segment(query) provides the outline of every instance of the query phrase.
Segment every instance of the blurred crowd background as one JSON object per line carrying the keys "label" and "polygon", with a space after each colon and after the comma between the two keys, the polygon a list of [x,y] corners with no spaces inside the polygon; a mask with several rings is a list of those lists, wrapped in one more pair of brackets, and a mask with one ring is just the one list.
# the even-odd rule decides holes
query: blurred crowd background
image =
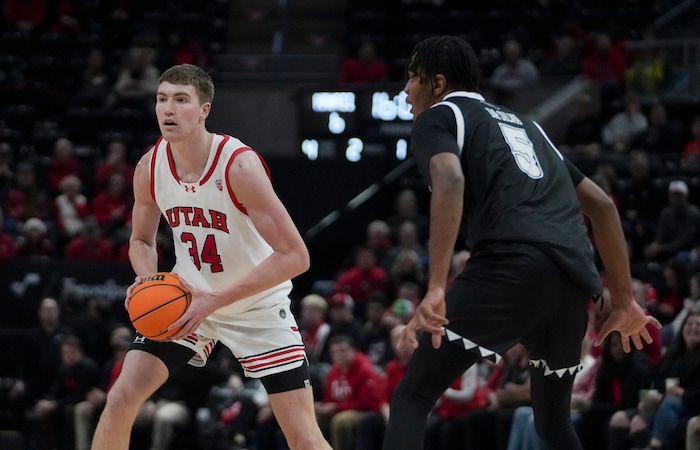
{"label": "blurred crowd background", "polygon": [[[652,413],[678,394],[664,388],[667,377],[700,398],[700,348],[690,335],[700,302],[700,83],[699,1],[631,0],[602,1],[544,0],[441,1],[195,0],[3,0],[0,27],[0,293],[0,449],[87,449],[95,422],[133,331],[120,303],[131,276],[127,257],[134,165],[159,137],[153,106],[159,73],[174,64],[193,63],[211,72],[217,87],[210,129],[239,136],[267,159],[275,186],[304,235],[312,255],[312,269],[296,281],[292,300],[307,346],[318,404],[344,404],[341,412],[319,408],[319,419],[336,449],[371,450],[381,442],[381,414],[407,356],[393,354],[391,336],[408,320],[424,293],[427,270],[427,187],[415,170],[387,156],[355,164],[344,159],[310,162],[299,149],[304,127],[296,106],[298,91],[401,91],[410,48],[425,37],[437,34],[458,34],[471,43],[480,59],[485,97],[537,118],[562,152],[616,201],[627,240],[638,302],[664,324],[656,345],[629,358],[614,354],[615,342],[598,349],[583,348],[582,361],[591,361],[587,390],[581,387],[581,431],[588,449],[644,447],[648,441],[615,437],[624,422],[615,412],[640,408],[638,391],[661,391]],[[218,349],[206,370],[183,370],[145,405],[134,433],[134,449],[285,449],[261,386],[243,377],[236,360],[224,349]],[[495,364],[485,361],[461,380],[434,411],[430,449],[526,449],[508,442],[529,401],[523,348]],[[684,435],[663,448],[681,448],[699,435],[697,400],[674,422]],[[164,223],[158,240],[162,268],[172,267],[171,236]],[[593,339],[607,309],[592,304],[589,339]],[[467,243],[455,249],[454,272],[470,257]],[[351,398],[335,398],[331,383],[348,383]],[[627,379],[629,367],[645,375]]]}

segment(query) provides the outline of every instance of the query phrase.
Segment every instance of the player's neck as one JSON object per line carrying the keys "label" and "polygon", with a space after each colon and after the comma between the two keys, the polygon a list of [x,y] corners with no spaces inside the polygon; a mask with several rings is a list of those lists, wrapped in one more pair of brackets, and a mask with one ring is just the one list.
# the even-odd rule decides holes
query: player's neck
{"label": "player's neck", "polygon": [[186,182],[191,182],[199,179],[205,168],[208,161],[214,135],[210,132],[204,131],[192,139],[186,142],[171,143],[171,148],[178,175],[180,179]]}

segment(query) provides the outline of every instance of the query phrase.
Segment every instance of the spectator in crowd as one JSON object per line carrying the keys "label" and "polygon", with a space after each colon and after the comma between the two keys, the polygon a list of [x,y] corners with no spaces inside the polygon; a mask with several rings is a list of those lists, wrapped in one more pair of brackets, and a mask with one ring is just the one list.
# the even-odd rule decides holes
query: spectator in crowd
{"label": "spectator in crowd", "polygon": [[425,450],[450,450],[462,447],[464,439],[460,424],[455,419],[479,408],[483,408],[487,405],[486,392],[480,385],[478,365],[472,365],[459,377],[453,383],[440,397],[427,419],[425,437]]}
{"label": "spectator in crowd", "polygon": [[106,109],[117,107],[132,107],[152,114],[154,99],[157,89],[160,72],[152,61],[152,53],[146,48],[132,47],[128,51],[111,93],[106,102]]}
{"label": "spectator in crowd", "polygon": [[301,329],[302,339],[305,345],[307,356],[311,365],[319,362],[322,352],[331,329],[330,325],[326,321],[326,314],[328,310],[328,304],[325,298],[317,294],[309,294],[301,299]]}
{"label": "spectator in crowd", "polygon": [[664,264],[661,269],[663,282],[659,286],[658,295],[647,302],[647,308],[652,315],[657,318],[664,325],[669,323],[679,312],[683,304],[683,299],[687,297],[689,293],[689,283],[686,265],[677,260],[671,259]]}
{"label": "spectator in crowd", "polygon": [[36,32],[45,26],[49,12],[49,5],[47,0],[6,0],[3,5],[3,19],[12,29],[29,33]]}
{"label": "spectator in crowd", "polygon": [[662,329],[663,342],[666,347],[670,346],[671,344],[676,338],[681,329],[682,324],[688,315],[697,310],[700,310],[700,272],[697,272],[689,277],[689,295],[683,299],[683,303],[681,308],[670,323],[666,324]]}
{"label": "spectator in crowd", "polygon": [[648,120],[641,109],[641,100],[636,94],[628,93],[624,99],[624,109],[613,115],[607,123],[603,126],[602,133],[602,141],[605,146],[617,153],[627,153],[630,149],[633,139],[648,128]]}
{"label": "spectator in crowd", "polygon": [[700,391],[700,312],[695,311],[686,317],[679,334],[656,368],[653,383],[645,396],[641,396],[637,409],[627,409],[615,413],[610,425],[610,450],[627,448],[631,443],[634,447],[654,449],[681,449],[688,421],[691,417],[700,413],[700,406],[697,401]]}
{"label": "spectator in crowd", "polygon": [[[406,221],[410,221],[414,223],[418,234],[418,240],[422,243],[427,239],[428,233],[428,220],[426,216],[419,211],[419,204],[416,192],[412,189],[403,189],[395,196],[393,207],[393,213],[385,220],[390,229],[392,242],[398,240],[399,228]],[[383,260],[380,257],[379,261]]]}
{"label": "spectator in crowd", "polygon": [[84,67],[73,89],[74,93],[74,105],[87,107],[96,110],[102,107],[111,90],[111,85],[112,81],[108,72],[108,65],[105,60],[105,55],[103,50],[98,47],[93,47],[88,49],[84,59]]}
{"label": "spectator in crowd", "polygon": [[406,325],[414,314],[416,307],[412,301],[405,298],[397,298],[391,305],[385,318],[385,320],[394,325]]}
{"label": "spectator in crowd", "polygon": [[632,53],[630,62],[625,70],[625,86],[627,92],[634,92],[640,95],[656,95],[666,78],[666,61],[664,53],[660,49],[650,48],[639,49]]}
{"label": "spectator in crowd", "polygon": [[0,142],[0,196],[13,184],[15,177],[14,168],[14,151],[12,145],[6,142]]}
{"label": "spectator in crowd", "polygon": [[363,248],[370,248],[375,254],[375,260],[381,262],[383,257],[393,244],[392,237],[392,231],[386,221],[378,219],[368,223],[365,229],[365,234],[364,241],[352,249],[347,256],[344,257],[338,268],[338,275],[354,265],[356,261],[358,252]]}
{"label": "spectator in crowd", "polygon": [[391,266],[388,270],[390,280],[391,292],[395,292],[398,286],[407,281],[416,283],[424,286],[426,282],[426,274],[423,266],[423,262],[427,255],[422,258],[416,250],[412,249],[403,249],[397,255]]}
{"label": "spectator in crowd", "polygon": [[592,37],[593,45],[584,56],[582,66],[582,75],[598,85],[600,89],[601,106],[603,111],[609,110],[611,104],[621,96],[624,90],[626,61],[624,53],[614,44],[609,34],[604,32],[598,32]]}
{"label": "spectator in crowd", "polygon": [[305,347],[308,361],[312,385],[314,392],[314,398],[319,399],[322,397],[324,380],[327,374],[330,364],[327,359],[327,344],[328,338],[331,332],[331,326],[326,320],[326,315],[328,311],[328,303],[325,298],[320,295],[312,293],[305,296],[301,300],[300,323],[300,330]]}
{"label": "spectator in crowd", "polygon": [[55,33],[65,34],[73,37],[78,35],[83,32],[83,26],[81,22],[82,17],[80,9],[76,0],[61,0],[57,2],[51,2],[54,9],[50,11],[49,21],[48,25],[50,32]]}
{"label": "spectator in crowd", "polygon": [[96,164],[94,179],[96,192],[101,193],[105,192],[109,184],[109,180],[112,174],[116,173],[121,174],[124,178],[127,186],[133,186],[134,165],[128,161],[128,150],[125,141],[115,139],[108,142],[106,148],[106,156]]}
{"label": "spectator in crowd", "polygon": [[16,242],[17,256],[22,257],[36,259],[47,259],[53,256],[55,251],[55,246],[49,237],[47,224],[42,220],[35,217],[27,219],[22,228],[22,232]]}
{"label": "spectator in crowd", "polygon": [[17,251],[14,237],[5,231],[3,226],[4,222],[4,212],[1,206],[0,209],[0,262],[8,260],[17,257]]}
{"label": "spectator in crowd", "polygon": [[375,291],[388,292],[390,279],[386,271],[378,264],[374,251],[367,247],[361,247],[357,252],[354,265],[339,275],[335,284],[334,290],[338,292],[345,292],[349,294],[354,301],[355,309],[355,314],[360,320],[364,320],[364,310],[366,301],[369,295]]}
{"label": "spectator in crowd", "polygon": [[98,221],[92,216],[88,216],[84,221],[84,226],[81,234],[72,239],[68,244],[65,251],[65,258],[69,260],[94,261],[108,261],[114,259],[112,244],[101,236],[101,231]]}
{"label": "spectator in crowd", "polygon": [[[215,384],[210,388],[205,406],[197,409],[198,440],[199,448],[210,450],[227,448],[242,449],[253,437],[258,411],[258,404],[254,398],[260,390],[267,397],[261,384],[255,381],[255,386],[259,387],[253,391],[247,388],[239,372],[232,372],[225,383]],[[202,410],[207,411],[208,420],[202,420]]]}
{"label": "spectator in crowd", "polygon": [[681,168],[685,171],[690,172],[694,172],[700,169],[700,115],[694,117],[690,125],[691,139],[687,142],[685,144],[682,151],[681,162]]}
{"label": "spectator in crowd", "polygon": [[390,336],[391,330],[395,324],[390,321],[386,320],[387,296],[381,292],[375,292],[369,296],[365,306],[366,310],[365,315],[366,319],[359,333],[357,344],[358,349],[366,355],[379,371],[383,371],[385,366],[393,357],[393,348],[391,347]]}
{"label": "spectator in crowd", "polygon": [[75,154],[74,145],[72,141],[64,137],[60,137],[55,142],[53,146],[53,153],[46,169],[47,180],[50,191],[53,194],[60,192],[60,185],[62,180],[69,175],[74,175],[82,180],[80,163]]}
{"label": "spectator in crowd", "polygon": [[632,140],[631,147],[644,150],[649,154],[663,161],[668,161],[675,167],[678,155],[682,151],[683,129],[678,121],[669,119],[667,110],[664,104],[657,102],[650,107],[648,115],[648,128],[639,134]]}
{"label": "spectator in crowd", "polygon": [[686,436],[686,443],[685,450],[700,450],[700,414],[691,418],[688,422]]}
{"label": "spectator in crowd", "polygon": [[692,250],[694,246],[698,244],[700,235],[700,209],[688,201],[689,192],[688,185],[682,180],[673,180],[668,187],[668,197],[669,205],[662,209],[656,227],[656,238],[645,248],[644,256],[650,260],[663,261],[676,256],[680,252]]}
{"label": "spectator in crowd", "polygon": [[90,205],[88,199],[82,192],[82,182],[78,176],[71,174],[62,179],[59,186],[60,194],[54,198],[55,214],[55,221],[58,233],[59,246],[61,246],[74,238],[83,230],[85,218],[90,213]]}
{"label": "spectator in crowd", "polygon": [[601,360],[595,379],[595,387],[592,397],[588,399],[578,399],[572,405],[580,414],[577,430],[585,449],[605,448],[606,427],[613,414],[620,409],[633,407],[637,404],[638,393],[651,379],[651,369],[649,361],[645,354],[638,350],[634,349],[629,353],[624,352],[619,333],[615,332],[609,335],[603,345]]}
{"label": "spectator in crowd", "polygon": [[370,41],[364,41],[360,43],[354,56],[350,56],[344,59],[341,64],[338,75],[338,83],[342,84],[351,83],[378,83],[387,81],[389,74],[389,66],[378,54],[376,45]]}
{"label": "spectator in crowd", "polygon": [[391,271],[398,256],[402,251],[409,250],[415,252],[420,261],[427,256],[427,251],[420,240],[418,230],[416,224],[410,220],[406,220],[399,225],[397,232],[397,242],[386,253],[380,263],[381,267],[386,271]]}
{"label": "spectator in crowd", "polygon": [[523,57],[521,43],[515,39],[509,39],[503,45],[503,62],[495,67],[490,79],[490,85],[501,93],[512,94],[517,91],[537,83],[539,79],[539,72],[536,66],[530,61]]}
{"label": "spectator in crowd", "polygon": [[107,186],[104,192],[97,193],[93,199],[92,206],[93,214],[102,228],[105,237],[109,238],[119,229],[125,227],[130,217],[132,202],[130,188],[123,174],[114,172],[109,176]]}
{"label": "spectator in crowd", "polygon": [[26,162],[19,162],[16,167],[16,174],[15,181],[6,194],[5,200],[6,210],[8,218],[13,220],[16,227],[20,228],[27,219],[34,217],[44,219],[50,218],[53,211],[49,194],[46,190],[37,183],[37,169],[32,163]]}
{"label": "spectator in crowd", "polygon": [[320,358],[321,361],[330,363],[331,359],[329,351],[329,345],[330,341],[334,336],[341,335],[350,335],[356,344],[359,340],[360,332],[362,328],[362,323],[354,313],[355,309],[355,304],[353,298],[348,294],[344,292],[337,292],[328,297],[328,322],[330,329],[323,351]]}
{"label": "spectator in crowd", "polygon": [[405,325],[397,325],[390,331],[391,346],[395,351],[393,359],[387,363],[384,371],[385,379],[384,392],[379,412],[368,412],[364,413],[357,424],[355,444],[355,450],[381,450],[386,425],[390,412],[390,402],[394,389],[405,373],[406,367],[412,355],[413,349],[405,346],[399,348],[397,345],[400,335]]}
{"label": "spectator in crowd", "polygon": [[174,32],[171,36],[171,45],[174,50],[174,64],[192,64],[204,69],[208,70],[210,66],[210,55],[201,39],[191,35],[184,35]]}
{"label": "spectator in crowd", "polygon": [[552,52],[542,63],[539,70],[540,74],[544,76],[561,76],[568,75],[572,76],[580,74],[582,69],[582,58],[576,40],[570,36],[566,35],[562,35],[554,39]]}
{"label": "spectator in crowd", "polygon": [[653,241],[656,233],[655,229],[659,214],[663,206],[664,193],[661,187],[657,185],[652,174],[648,155],[642,151],[632,151],[628,158],[630,178],[621,181],[618,185],[618,197],[620,201],[619,207],[624,231],[630,246],[630,256],[633,262],[644,259],[644,247]]}
{"label": "spectator in crowd", "polygon": [[61,310],[57,301],[51,297],[45,297],[40,302],[37,309],[37,324],[28,330],[21,352],[23,359],[19,372],[19,377],[15,382],[12,388],[12,392],[15,397],[20,398],[29,405],[33,404],[39,399],[48,394],[60,364],[60,344],[66,336],[74,334],[74,330],[61,320]]}
{"label": "spectator in crowd", "polygon": [[602,125],[599,112],[596,107],[590,94],[586,93],[581,93],[575,97],[573,119],[567,124],[563,143],[558,146],[559,150],[570,156],[581,156],[594,157],[600,154],[602,149],[601,140]]}
{"label": "spectator in crowd", "polygon": [[382,403],[383,379],[366,356],[356,348],[355,341],[352,337],[345,335],[338,335],[330,339],[329,346],[332,361],[332,365],[325,382],[325,393],[322,401],[316,403],[316,412],[319,424],[334,450],[353,450],[355,443],[355,431],[358,423],[365,412],[378,412]]}
{"label": "spectator in crowd", "polygon": [[28,428],[32,430],[29,447],[40,449],[52,449],[56,448],[67,449],[74,447],[73,423],[74,409],[77,404],[85,400],[88,392],[99,383],[99,369],[96,363],[85,356],[80,339],[74,335],[67,335],[60,345],[60,363],[49,393],[37,401],[28,413]]}

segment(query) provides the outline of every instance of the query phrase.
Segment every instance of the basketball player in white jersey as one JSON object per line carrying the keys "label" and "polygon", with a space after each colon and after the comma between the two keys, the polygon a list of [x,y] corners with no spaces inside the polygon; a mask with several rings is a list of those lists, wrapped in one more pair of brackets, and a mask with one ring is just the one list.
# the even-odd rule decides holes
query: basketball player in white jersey
{"label": "basketball player in white jersey", "polygon": [[193,65],[179,65],[166,70],[160,78],[156,99],[156,114],[162,138],[138,163],[134,178],[134,202],[129,255],[137,280],[128,290],[126,304],[134,286],[147,276],[157,272],[156,234],[162,215],[172,228],[176,255],[175,273],[179,274],[193,295],[189,310],[171,326],[183,328],[167,342],[154,342],[137,335],[126,356],[121,374],[108,395],[107,404],[96,429],[92,449],[126,450],[135,417],[140,405],[177,370],[186,364],[203,365],[216,342],[221,341],[237,357],[248,376],[259,378],[267,389],[274,414],[292,450],[331,449],[316,424],[306,356],[296,322],[290,310],[291,279],[307,270],[309,265],[308,250],[285,208],[273,190],[265,163],[260,156],[235,138],[209,133],[205,126],[214,93],[213,82],[207,73]]}

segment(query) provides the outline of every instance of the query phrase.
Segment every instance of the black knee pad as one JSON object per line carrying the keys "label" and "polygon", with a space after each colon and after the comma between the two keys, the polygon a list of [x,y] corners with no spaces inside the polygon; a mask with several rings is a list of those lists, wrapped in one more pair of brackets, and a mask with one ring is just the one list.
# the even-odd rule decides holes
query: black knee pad
{"label": "black knee pad", "polygon": [[285,392],[301,388],[311,388],[311,380],[307,361],[305,359],[301,366],[287,371],[263,377],[260,379],[269,395],[270,394]]}

